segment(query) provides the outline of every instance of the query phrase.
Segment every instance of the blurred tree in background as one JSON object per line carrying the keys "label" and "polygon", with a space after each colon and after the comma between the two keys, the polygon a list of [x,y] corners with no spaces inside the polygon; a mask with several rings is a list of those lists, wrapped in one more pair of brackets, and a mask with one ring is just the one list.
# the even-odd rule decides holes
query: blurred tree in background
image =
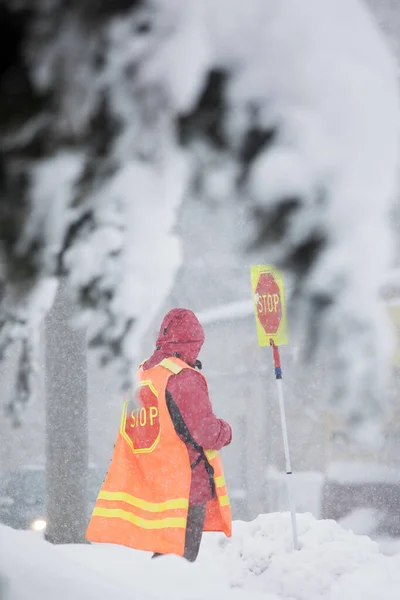
{"label": "blurred tree in background", "polygon": [[382,368],[390,349],[389,334],[378,306],[380,277],[392,261],[388,216],[395,197],[398,151],[399,108],[395,65],[371,17],[356,0],[291,2],[206,0],[200,3],[181,0],[51,1],[2,0],[0,7],[0,35],[6,49],[0,60],[0,261],[1,267],[0,356],[14,339],[22,339],[24,352],[19,375],[21,393],[14,397],[9,410],[15,415],[28,397],[33,352],[28,351],[31,334],[53,302],[56,279],[64,276],[82,327],[86,328],[90,347],[96,348],[103,363],[112,362],[119,368],[124,386],[129,386],[137,336],[144,331],[170,289],[181,260],[178,243],[171,234],[177,208],[185,193],[203,199],[216,196],[243,215],[244,237],[259,261],[272,262],[285,269],[291,280],[293,319],[307,341],[305,356],[322,346],[332,368],[332,399],[352,427],[384,411]]}

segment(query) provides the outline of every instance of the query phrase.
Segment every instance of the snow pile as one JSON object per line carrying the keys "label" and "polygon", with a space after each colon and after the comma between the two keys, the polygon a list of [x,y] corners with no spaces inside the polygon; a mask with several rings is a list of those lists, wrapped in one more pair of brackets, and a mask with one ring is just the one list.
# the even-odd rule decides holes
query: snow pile
{"label": "snow pile", "polygon": [[[79,558],[88,568],[97,572],[99,577],[103,576],[106,568],[108,574],[114,579],[117,585],[130,586],[136,598],[141,598],[149,595],[154,598],[173,600],[202,600],[208,598],[218,598],[231,597],[232,592],[228,580],[221,571],[217,550],[192,565],[176,556],[167,556],[159,560],[151,560],[149,553],[136,552],[122,547],[104,545],[93,547],[89,551],[84,547],[67,547],[60,549],[66,558]],[[247,590],[243,590],[238,593],[239,600],[245,600]],[[267,600],[276,600],[275,596],[267,596]],[[254,591],[255,596],[259,595]]]}
{"label": "snow pile", "polygon": [[[160,560],[151,560],[149,553],[136,552],[125,547],[109,545],[53,546],[31,533],[15,531],[0,524],[0,600],[109,600],[113,598],[124,600],[213,600],[218,598],[222,600],[260,600],[260,595],[244,592],[232,593],[227,579],[223,577],[213,557],[195,564],[190,564],[178,557],[168,556]],[[275,596],[263,595],[263,600],[278,600]]]}
{"label": "snow pile", "polygon": [[298,530],[301,547],[300,551],[293,553],[289,513],[274,513],[267,515],[261,515],[251,523],[236,522],[233,536],[231,541],[220,540],[222,548],[222,563],[227,573],[231,586],[252,591],[265,591],[275,594],[280,598],[295,600],[307,600],[340,598],[342,593],[354,598],[364,598],[356,592],[363,578],[368,580],[370,568],[376,574],[382,571],[382,578],[386,575],[391,584],[388,595],[384,595],[381,588],[374,588],[375,579],[370,582],[372,598],[385,600],[393,597],[393,593],[400,594],[400,556],[392,559],[381,555],[377,544],[365,536],[358,536],[341,528],[336,522],[328,520],[318,521],[309,514],[298,515]]}
{"label": "snow pile", "polygon": [[79,599],[107,600],[111,597],[151,600],[222,600],[388,600],[397,600],[400,596],[400,556],[386,557],[379,553],[378,545],[365,536],[358,536],[344,530],[334,521],[318,521],[308,514],[297,515],[301,550],[293,552],[289,513],[275,513],[260,516],[251,523],[235,522],[233,536],[230,540],[214,534],[205,535],[198,562],[192,565],[173,555],[151,561],[149,553],[136,552],[120,546],[106,545],[52,547],[30,533],[16,532],[0,526],[0,576],[8,578],[8,595],[4,600],[40,600],[54,596],[60,600]]}
{"label": "snow pile", "polygon": [[[0,578],[3,582],[3,595],[0,595],[1,600],[51,600],[57,598],[57,600],[108,600],[114,597],[115,589],[112,581],[106,577],[100,577],[80,562],[71,557],[66,560],[62,552],[58,552],[56,548],[29,532],[15,531],[0,524]],[[132,595],[120,587],[118,596],[123,600],[128,600]],[[149,596],[143,596],[143,600],[150,600]]]}

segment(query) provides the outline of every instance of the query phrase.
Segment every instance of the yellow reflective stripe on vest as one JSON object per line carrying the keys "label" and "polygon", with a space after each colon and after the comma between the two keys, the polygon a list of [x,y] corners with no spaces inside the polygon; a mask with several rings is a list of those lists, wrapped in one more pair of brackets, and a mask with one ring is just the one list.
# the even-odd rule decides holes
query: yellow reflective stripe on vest
{"label": "yellow reflective stripe on vest", "polygon": [[216,477],[215,480],[216,487],[218,488],[226,486],[226,482],[224,476],[222,475],[223,476]]}
{"label": "yellow reflective stripe on vest", "polygon": [[220,506],[222,507],[225,506],[230,505],[230,503],[228,495],[223,495],[225,496],[221,496],[218,498]]}
{"label": "yellow reflective stripe on vest", "polygon": [[186,529],[186,518],[173,518],[173,517],[155,520],[144,519],[122,509],[114,509],[98,508],[96,507],[93,512],[93,516],[108,518],[118,518],[131,523],[141,528],[146,529],[180,528]]}
{"label": "yellow reflective stripe on vest", "polygon": [[184,509],[188,508],[189,502],[186,498],[168,500],[160,503],[154,503],[146,501],[123,492],[114,492],[100,491],[98,498],[99,500],[120,501],[150,512],[161,512],[174,509]]}
{"label": "yellow reflective stripe on vest", "polygon": [[219,455],[218,451],[208,450],[206,450],[205,453],[208,459],[208,460],[212,460],[214,458]]}
{"label": "yellow reflective stripe on vest", "polygon": [[176,374],[180,373],[183,369],[184,368],[179,365],[178,365],[173,361],[167,358],[162,360],[159,364],[159,366],[162,366],[170,371],[174,374]]}

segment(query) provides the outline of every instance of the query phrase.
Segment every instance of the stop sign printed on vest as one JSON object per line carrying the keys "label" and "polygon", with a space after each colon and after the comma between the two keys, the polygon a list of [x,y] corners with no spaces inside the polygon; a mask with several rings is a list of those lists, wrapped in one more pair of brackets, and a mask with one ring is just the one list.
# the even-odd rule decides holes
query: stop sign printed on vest
{"label": "stop sign printed on vest", "polygon": [[135,391],[135,397],[130,397],[125,401],[122,416],[121,427],[120,432],[129,445],[134,454],[139,453],[152,452],[159,442],[160,436],[160,431],[159,410],[157,392],[150,381],[140,381]]}

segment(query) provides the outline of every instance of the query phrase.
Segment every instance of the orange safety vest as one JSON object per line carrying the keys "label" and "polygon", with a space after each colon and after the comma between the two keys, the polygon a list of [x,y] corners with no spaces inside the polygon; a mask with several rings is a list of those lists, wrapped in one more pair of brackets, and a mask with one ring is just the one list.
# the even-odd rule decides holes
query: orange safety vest
{"label": "orange safety vest", "polygon": [[[177,435],[167,407],[165,394],[169,378],[189,366],[180,359],[174,357],[165,359],[156,366],[147,370],[139,369],[136,401],[129,398],[124,402],[120,429],[118,434],[110,467],[97,499],[86,534],[87,541],[120,544],[136,549],[167,554],[183,555],[184,551],[191,479],[191,468],[186,444]],[[215,497],[206,504],[204,531],[222,531],[230,538],[232,521],[230,506],[221,459],[217,451],[205,450],[206,456],[214,471]]]}

